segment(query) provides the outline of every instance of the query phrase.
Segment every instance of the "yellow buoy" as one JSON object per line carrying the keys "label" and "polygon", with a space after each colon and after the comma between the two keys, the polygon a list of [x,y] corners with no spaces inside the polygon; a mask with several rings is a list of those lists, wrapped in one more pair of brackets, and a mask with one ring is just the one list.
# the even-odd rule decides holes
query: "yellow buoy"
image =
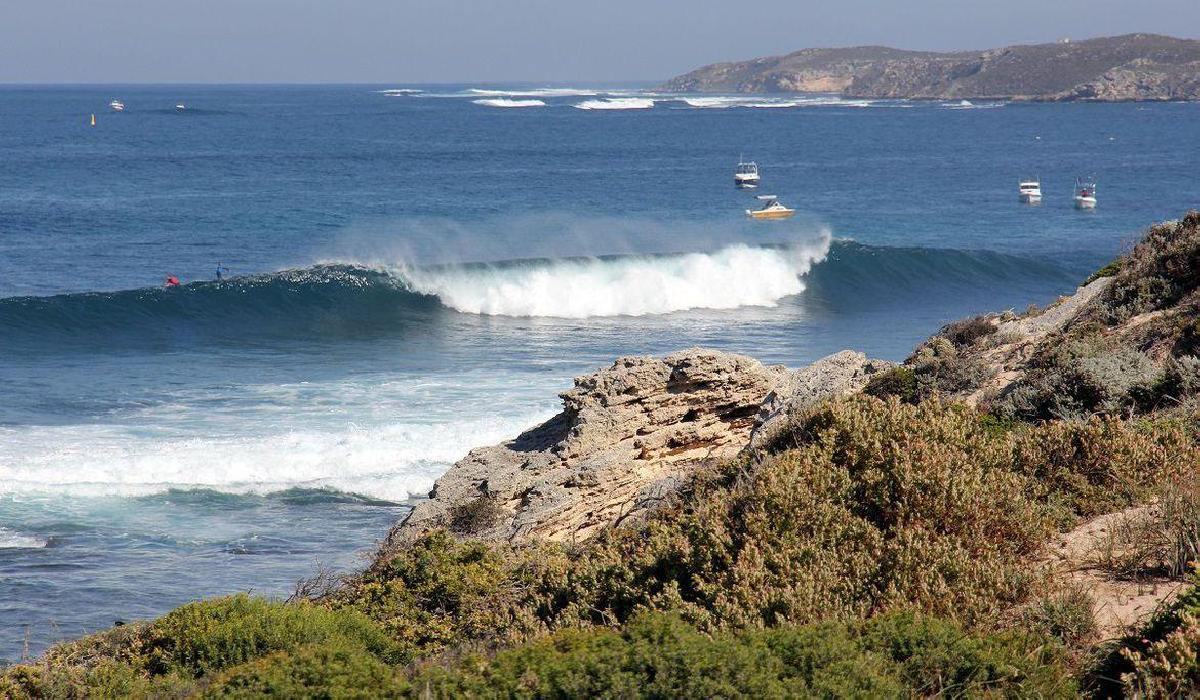
{"label": "yellow buoy", "polygon": [[96,118],[94,113],[92,113],[90,119],[90,124],[92,127],[96,126]]}

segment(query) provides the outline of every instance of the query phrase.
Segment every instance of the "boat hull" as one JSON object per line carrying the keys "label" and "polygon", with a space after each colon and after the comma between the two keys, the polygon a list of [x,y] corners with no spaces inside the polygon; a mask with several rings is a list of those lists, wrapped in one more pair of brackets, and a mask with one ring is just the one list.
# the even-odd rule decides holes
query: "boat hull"
{"label": "boat hull", "polygon": [[1025,193],[1019,194],[1019,200],[1021,203],[1032,204],[1040,203],[1042,200],[1042,194]]}
{"label": "boat hull", "polygon": [[1096,207],[1097,201],[1095,197],[1086,197],[1076,196],[1074,199],[1075,208],[1080,209],[1092,209]]}
{"label": "boat hull", "polygon": [[790,210],[757,211],[747,210],[746,213],[750,218],[758,220],[773,220],[791,218],[796,211]]}

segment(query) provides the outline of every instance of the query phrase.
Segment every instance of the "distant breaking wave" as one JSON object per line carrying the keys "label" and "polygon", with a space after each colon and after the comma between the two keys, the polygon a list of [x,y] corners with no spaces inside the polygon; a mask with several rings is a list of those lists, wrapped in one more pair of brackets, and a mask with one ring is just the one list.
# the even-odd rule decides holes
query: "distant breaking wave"
{"label": "distant breaking wave", "polygon": [[601,93],[598,91],[589,89],[567,88],[538,88],[523,90],[508,90],[476,89],[472,88],[465,91],[473,95],[497,97],[560,97],[593,96]]}
{"label": "distant breaking wave", "polygon": [[655,103],[655,99],[635,97],[627,98],[615,98],[607,99],[587,100],[574,105],[574,107],[584,110],[627,110],[648,109],[654,107]]}
{"label": "distant breaking wave", "polygon": [[536,99],[489,98],[473,100],[474,104],[485,106],[501,108],[518,108],[541,107],[547,106],[544,101]]}

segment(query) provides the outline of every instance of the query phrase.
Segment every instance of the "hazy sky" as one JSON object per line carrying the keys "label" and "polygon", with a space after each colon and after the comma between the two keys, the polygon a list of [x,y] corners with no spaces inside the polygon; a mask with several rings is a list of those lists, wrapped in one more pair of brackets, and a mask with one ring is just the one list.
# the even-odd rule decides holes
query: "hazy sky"
{"label": "hazy sky", "polygon": [[0,82],[375,82],[537,81],[554,82],[657,80],[711,62],[782,53],[805,47],[878,44],[915,49],[964,49],[1142,31],[1200,38],[1200,0],[589,0],[15,0],[0,0]]}

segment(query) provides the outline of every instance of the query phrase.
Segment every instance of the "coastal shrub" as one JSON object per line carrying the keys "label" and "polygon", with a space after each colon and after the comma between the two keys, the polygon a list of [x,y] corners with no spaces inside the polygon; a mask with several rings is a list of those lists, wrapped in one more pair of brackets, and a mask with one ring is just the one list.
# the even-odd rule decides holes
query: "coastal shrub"
{"label": "coastal shrub", "polygon": [[873,375],[863,390],[864,394],[882,399],[893,396],[906,403],[917,403],[916,378],[912,368],[905,366],[897,366]]}
{"label": "coastal shrub", "polygon": [[1029,635],[973,636],[954,624],[900,612],[863,623],[828,623],[801,627],[705,635],[673,615],[641,615],[620,631],[603,628],[563,631],[539,641],[488,657],[471,657],[453,666],[428,668],[412,677],[410,696],[423,692],[435,697],[619,697],[644,698],[705,697],[834,697],[973,696],[985,693],[1014,696],[1071,697],[1074,689],[1058,646]]}
{"label": "coastal shrub", "polygon": [[1155,403],[1162,373],[1150,358],[1135,348],[1124,346],[1111,347],[1102,340],[1077,340],[1054,346],[1034,362],[1031,370],[992,405],[992,410],[1001,416],[1022,418],[1026,420],[1079,419],[1094,415],[1129,415]]}
{"label": "coastal shrub", "polygon": [[1022,628],[1061,641],[1067,648],[1080,648],[1095,639],[1099,630],[1095,616],[1093,596],[1081,586],[1072,585],[1053,592],[1034,601],[1020,610],[1019,619]]}
{"label": "coastal shrub", "polygon": [[945,326],[939,331],[939,335],[947,339],[958,348],[963,348],[973,346],[982,338],[995,334],[998,328],[989,315],[980,315],[974,317],[953,322]]}
{"label": "coastal shrub", "polygon": [[406,662],[423,653],[437,652],[472,640],[512,640],[544,629],[544,614],[538,607],[536,594],[562,567],[566,557],[561,549],[551,545],[522,547],[499,547],[476,541],[461,542],[442,531],[435,531],[398,550],[391,558],[376,565],[325,600],[333,608],[359,610],[378,622],[398,642],[401,656]]}
{"label": "coastal shrub", "polygon": [[494,497],[484,495],[451,508],[449,514],[450,529],[454,532],[462,534],[473,534],[481,532],[494,526],[504,517],[505,511],[496,501]]}
{"label": "coastal shrub", "polygon": [[915,396],[918,402],[940,395],[944,396],[971,393],[983,385],[992,375],[993,371],[985,361],[971,354],[963,352],[946,338],[936,337],[918,349],[906,363],[913,368],[916,386]]}
{"label": "coastal shrub", "polygon": [[234,697],[245,698],[277,697],[282,698],[364,698],[396,697],[403,691],[395,670],[362,648],[334,643],[304,645],[290,651],[275,652],[229,669],[216,676],[203,692],[203,697],[210,698]]}
{"label": "coastal shrub", "polygon": [[1121,271],[1124,265],[1124,258],[1117,258],[1094,272],[1084,280],[1082,287],[1090,284],[1098,279],[1115,276]]}
{"label": "coastal shrub", "polygon": [[355,646],[388,661],[400,660],[397,646],[384,630],[360,612],[347,609],[334,610],[307,602],[287,604],[239,594],[232,596],[188,604],[174,610],[151,624],[141,636],[138,650],[148,671],[154,674],[189,673],[196,677],[236,665],[271,652],[290,650],[306,644],[336,641]]}
{"label": "coastal shrub", "polygon": [[1180,221],[1167,222],[1151,227],[1143,238],[1123,260],[1119,271],[1103,295],[1108,323],[1116,323],[1138,314],[1170,307],[1197,289],[1200,284],[1200,212],[1191,211]]}

